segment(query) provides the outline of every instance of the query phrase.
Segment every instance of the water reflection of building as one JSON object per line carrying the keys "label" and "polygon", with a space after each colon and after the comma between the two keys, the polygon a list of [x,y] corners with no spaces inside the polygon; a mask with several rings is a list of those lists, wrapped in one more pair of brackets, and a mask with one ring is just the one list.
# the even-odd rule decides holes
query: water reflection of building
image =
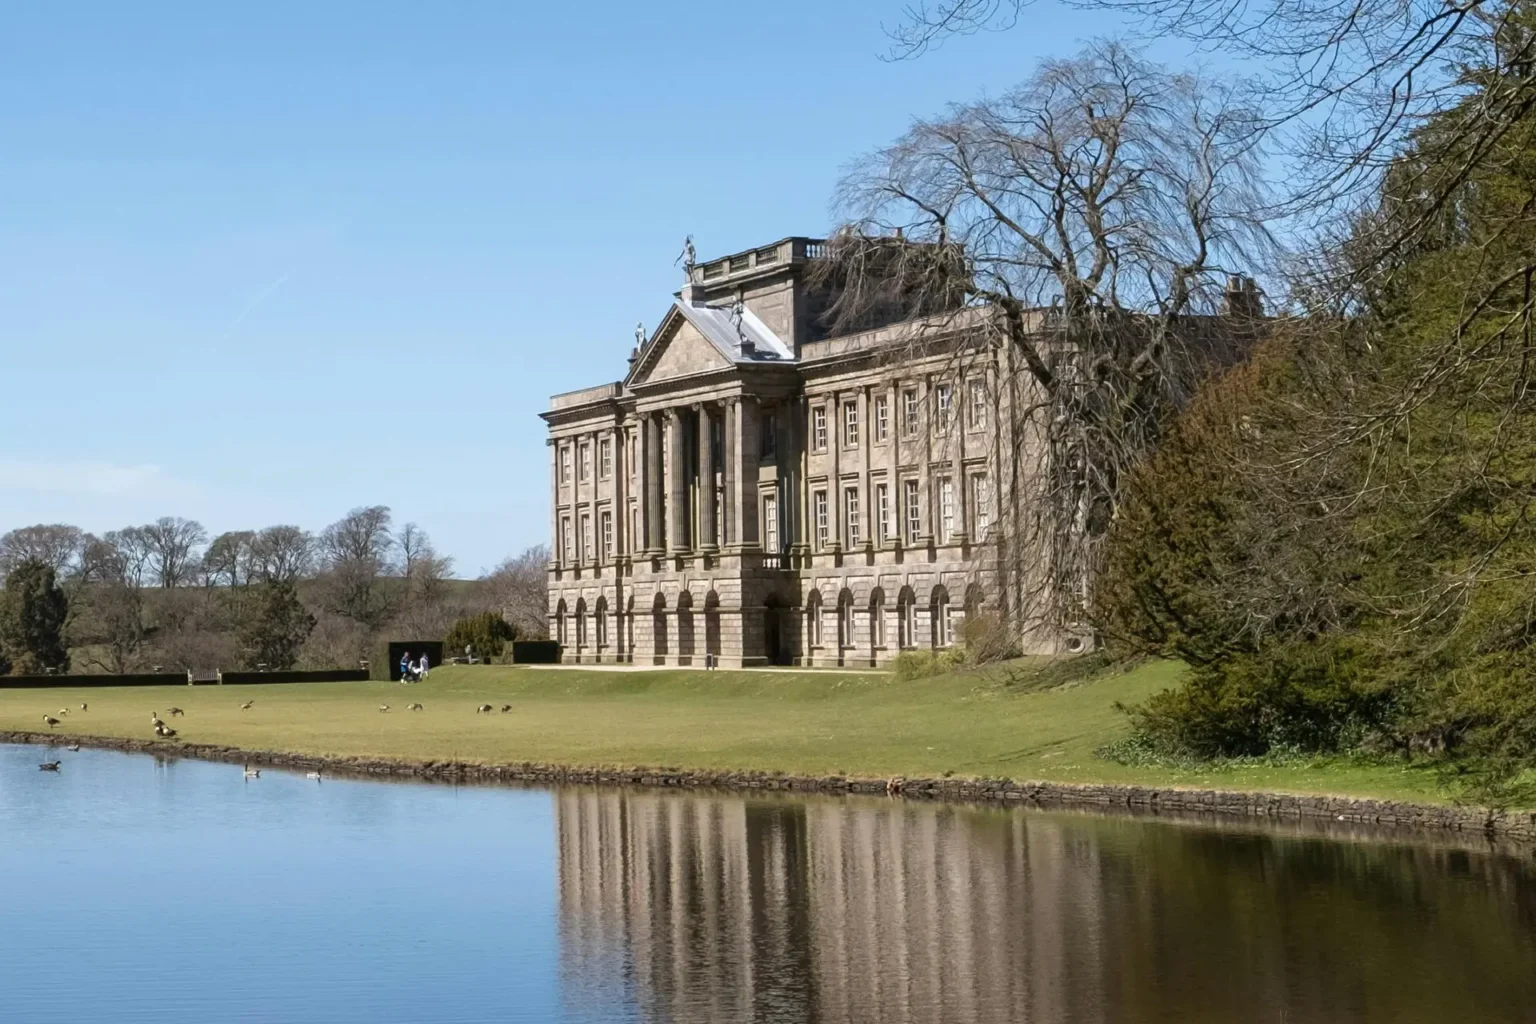
{"label": "water reflection of building", "polygon": [[1100,981],[1097,878],[1092,847],[1072,843],[1049,822],[1026,822],[1018,816],[908,803],[763,800],[591,791],[557,795],[562,959],[572,991],[594,997],[620,983],[648,1021],[767,1021],[1092,1020],[1069,1008],[1069,988]]}

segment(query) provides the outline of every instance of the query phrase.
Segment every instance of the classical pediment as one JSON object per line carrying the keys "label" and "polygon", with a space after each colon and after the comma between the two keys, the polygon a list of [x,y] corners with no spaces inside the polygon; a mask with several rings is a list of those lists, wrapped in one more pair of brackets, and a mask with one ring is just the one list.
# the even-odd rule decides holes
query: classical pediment
{"label": "classical pediment", "polygon": [[694,306],[679,300],[670,309],[633,368],[625,386],[631,387],[644,383],[711,373],[744,363],[773,362],[793,362],[793,354],[775,334],[748,309],[729,310],[708,306]]}
{"label": "classical pediment", "polygon": [[669,314],[662,330],[649,346],[642,366],[637,367],[638,373],[631,383],[641,383],[696,375],[727,368],[732,362],[687,319]]}

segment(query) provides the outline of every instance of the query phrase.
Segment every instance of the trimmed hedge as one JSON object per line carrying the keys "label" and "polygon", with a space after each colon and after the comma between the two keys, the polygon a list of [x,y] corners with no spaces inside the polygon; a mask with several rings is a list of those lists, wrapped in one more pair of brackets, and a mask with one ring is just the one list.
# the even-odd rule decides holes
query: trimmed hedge
{"label": "trimmed hedge", "polygon": [[560,644],[553,640],[527,640],[511,642],[513,664],[546,664],[559,663],[561,656]]}
{"label": "trimmed hedge", "polygon": [[123,686],[190,685],[186,672],[171,673],[148,673],[113,675],[109,674],[77,674],[0,676],[0,689],[19,688],[63,688]]}
{"label": "trimmed hedge", "polygon": [[366,681],[371,677],[369,671],[361,669],[336,669],[330,670],[298,671],[243,671],[221,672],[219,681],[225,685],[343,682]]}

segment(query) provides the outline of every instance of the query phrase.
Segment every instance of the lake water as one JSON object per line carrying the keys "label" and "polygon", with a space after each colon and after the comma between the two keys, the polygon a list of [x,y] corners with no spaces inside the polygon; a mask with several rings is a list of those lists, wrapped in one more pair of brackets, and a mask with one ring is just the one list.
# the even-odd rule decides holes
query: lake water
{"label": "lake water", "polygon": [[[239,767],[99,752],[0,745],[0,1021],[10,1024],[133,1022],[764,1022],[1411,1022],[1536,1020],[1536,865],[1530,850],[1140,820],[865,799],[807,799],[589,789],[524,790],[323,779],[270,770],[247,782]],[[59,775],[38,772],[44,754],[65,760]]]}

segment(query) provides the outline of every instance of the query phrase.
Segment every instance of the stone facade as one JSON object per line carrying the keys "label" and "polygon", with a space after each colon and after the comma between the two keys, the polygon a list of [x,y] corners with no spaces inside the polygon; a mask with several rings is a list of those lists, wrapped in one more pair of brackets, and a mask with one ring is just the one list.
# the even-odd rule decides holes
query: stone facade
{"label": "stone facade", "polygon": [[859,333],[829,336],[819,314],[833,298],[807,281],[806,269],[822,252],[819,239],[792,238],[695,266],[658,327],[634,351],[624,380],[554,397],[546,413],[551,454],[550,630],[569,661],[701,666],[711,654],[720,665],[879,665],[906,649],[937,649],[957,642],[965,620],[993,604],[987,533],[994,514],[993,466],[1003,464],[999,378],[1008,369],[984,358],[955,359],[953,316],[943,331],[915,322],[876,324]]}

